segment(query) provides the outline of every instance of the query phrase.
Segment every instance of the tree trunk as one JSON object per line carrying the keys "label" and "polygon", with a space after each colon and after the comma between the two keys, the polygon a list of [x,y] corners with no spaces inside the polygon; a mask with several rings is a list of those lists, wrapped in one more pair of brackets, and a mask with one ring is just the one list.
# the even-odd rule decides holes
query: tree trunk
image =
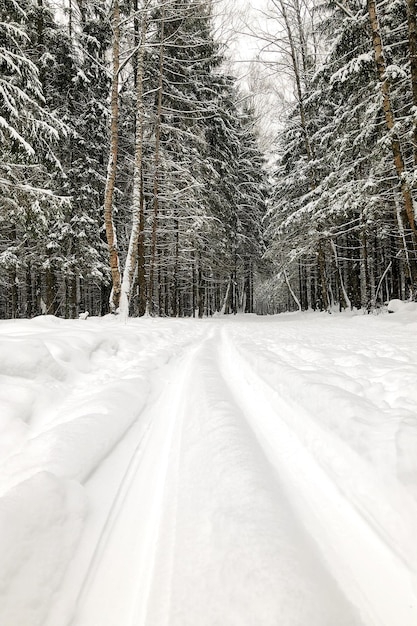
{"label": "tree trunk", "polygon": [[369,295],[368,291],[369,279],[368,256],[367,234],[364,229],[361,233],[360,242],[361,240],[360,253],[360,304],[362,309],[366,309],[369,305]]}
{"label": "tree trunk", "polygon": [[[289,20],[284,1],[280,0],[280,8],[285,24],[288,37],[288,41],[290,46],[290,52],[294,75],[298,102],[300,114],[301,127],[303,132],[304,141],[306,153],[309,161],[313,160],[313,152],[307,127],[307,117],[304,104],[304,98],[301,73],[297,57],[297,48],[294,41],[292,29]],[[311,184],[313,188],[316,186],[314,174],[312,174]],[[300,22],[298,25],[301,34],[302,29]]]}
{"label": "tree trunk", "polygon": [[202,319],[204,312],[204,291],[203,278],[201,264],[201,253],[199,256],[197,274],[197,295],[198,313],[198,317]]}
{"label": "tree trunk", "polygon": [[33,298],[32,281],[31,264],[29,260],[26,270],[25,274],[26,292],[26,298],[25,317],[29,318],[29,319],[33,317]]}
{"label": "tree trunk", "polygon": [[[407,0],[407,15],[408,33],[409,55],[410,59],[411,81],[414,108],[417,107],[417,17],[416,4],[415,0]],[[417,121],[414,113],[413,130],[413,144],[414,162],[417,166]]]}
{"label": "tree trunk", "polygon": [[402,244],[404,255],[404,264],[405,282],[410,290],[409,297],[412,298],[414,294],[412,286],[412,265],[407,245],[403,224],[401,217],[401,213],[399,203],[397,196],[396,196],[395,200],[397,212],[397,220],[402,242]]}
{"label": "tree trunk", "polygon": [[45,293],[46,301],[46,308],[45,313],[49,315],[55,315],[56,300],[56,286],[53,271],[51,267],[47,267],[45,274],[45,285],[46,289]]}
{"label": "tree trunk", "polygon": [[328,289],[326,271],[326,267],[325,256],[323,248],[323,245],[320,241],[318,249],[318,263],[320,278],[321,289],[322,305],[322,310],[330,311],[330,305],[328,295]]}
{"label": "tree trunk", "polygon": [[284,276],[289,292],[295,303],[299,312],[303,311],[302,310],[301,304],[299,299],[296,295],[292,287],[288,278],[288,276],[285,270],[284,271]]}
{"label": "tree trunk", "polygon": [[139,293],[138,312],[139,316],[143,316],[146,312],[147,292],[145,260],[145,203],[143,183],[143,171],[140,184],[140,214],[139,225],[138,248],[138,283]]}
{"label": "tree trunk", "polygon": [[136,88],[136,111],[135,126],[136,124],[134,179],[133,184],[133,206],[132,225],[127,256],[123,273],[120,302],[120,313],[124,318],[128,318],[134,276],[137,269],[137,258],[140,251],[139,259],[141,266],[141,271],[139,279],[139,287],[143,295],[144,261],[144,252],[143,248],[144,240],[144,206],[143,183],[143,130],[145,111],[144,112],[143,91],[144,61],[147,24],[146,6],[144,9],[140,37],[140,45],[137,57]]}
{"label": "tree trunk", "polygon": [[[335,242],[330,238],[330,243],[333,251],[339,286],[339,288],[343,296],[346,306],[350,310],[352,307],[351,302],[348,296],[345,286],[341,269],[339,263],[336,246]],[[342,302],[340,307],[343,307]]]}
{"label": "tree trunk", "polygon": [[149,290],[149,311],[153,314],[154,281],[157,247],[158,216],[159,212],[159,183],[160,161],[160,146],[161,124],[162,103],[163,93],[163,76],[164,54],[164,22],[165,12],[163,8],[161,20],[161,40],[159,60],[159,79],[155,131],[155,144],[154,167],[153,202],[153,213],[151,242],[150,265]]}
{"label": "tree trunk", "polygon": [[367,4],[372,35],[372,40],[378,77],[380,82],[383,101],[383,107],[387,129],[391,135],[391,148],[393,156],[394,164],[398,178],[403,199],[405,213],[404,220],[415,235],[417,234],[414,216],[414,210],[413,201],[409,184],[407,180],[405,165],[400,142],[394,131],[395,118],[392,106],[389,80],[386,76],[386,63],[384,55],[378,17],[375,0],[367,0]]}
{"label": "tree trunk", "polygon": [[110,149],[105,190],[104,207],[104,217],[106,234],[109,252],[110,266],[112,281],[112,290],[110,298],[110,310],[115,313],[119,307],[121,290],[121,279],[119,258],[116,233],[113,218],[113,202],[116,179],[118,151],[118,129],[119,107],[119,97],[118,90],[119,86],[120,52],[120,19],[119,0],[114,0],[112,21],[113,29],[112,59],[113,63],[112,78],[111,101],[110,144]]}
{"label": "tree trunk", "polygon": [[175,317],[180,316],[179,291],[179,225],[179,220],[174,218],[174,228],[175,250],[174,271],[173,276],[172,299],[172,315]]}

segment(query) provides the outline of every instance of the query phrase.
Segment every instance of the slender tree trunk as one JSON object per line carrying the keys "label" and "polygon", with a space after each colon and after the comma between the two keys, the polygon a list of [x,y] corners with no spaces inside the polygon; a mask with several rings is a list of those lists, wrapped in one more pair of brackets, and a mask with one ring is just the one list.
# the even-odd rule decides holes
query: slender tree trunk
{"label": "slender tree trunk", "polygon": [[76,318],[79,311],[78,288],[78,286],[77,277],[75,273],[74,274],[71,278],[71,317],[75,319]]}
{"label": "slender tree trunk", "polygon": [[112,290],[110,298],[110,310],[115,313],[119,307],[121,290],[121,276],[116,232],[113,217],[113,202],[116,179],[118,151],[118,140],[119,96],[118,92],[119,86],[120,52],[120,19],[119,0],[114,0],[112,24],[113,30],[112,59],[113,64],[112,77],[111,102],[110,143],[110,149],[105,190],[104,207],[104,217],[106,234],[108,246],[112,281]]}
{"label": "slender tree trunk", "polygon": [[[147,16],[144,12],[140,26],[137,16],[134,21],[135,43],[136,54],[134,59],[135,73],[135,87],[136,91],[140,89],[137,105],[141,110],[140,124],[142,125],[141,132],[141,164],[139,186],[139,229],[137,247],[137,263],[138,285],[138,315],[143,316],[146,311],[147,288],[146,279],[145,254],[145,209],[144,186],[143,163],[143,125],[145,112],[143,98],[143,67],[141,71],[139,64],[139,49],[141,53],[141,62],[144,66],[144,58],[143,54],[147,27]],[[136,15],[138,10],[138,1],[134,0],[134,9]],[[135,132],[137,137],[138,131],[137,120]],[[144,43],[140,49],[141,42]],[[138,84],[142,79],[142,84]],[[137,180],[133,183],[137,185]],[[147,3],[144,9],[147,9]],[[137,117],[139,112],[137,110]]]}
{"label": "slender tree trunk", "polygon": [[143,182],[143,129],[145,112],[144,108],[143,93],[144,60],[147,23],[146,5],[143,11],[140,38],[140,45],[137,57],[136,88],[136,113],[135,124],[136,128],[135,145],[135,157],[133,191],[133,206],[132,225],[127,256],[123,273],[123,278],[121,288],[120,313],[125,319],[128,315],[134,277],[137,266],[138,253],[140,253],[139,260],[141,265],[139,279],[139,288],[142,293],[142,301],[143,303],[144,279],[144,252],[143,248],[144,240],[144,205]]}
{"label": "slender tree trunk", "polygon": [[19,317],[19,304],[18,289],[18,285],[17,272],[15,267],[11,273],[11,316],[14,320]]}
{"label": "slender tree trunk", "polygon": [[31,264],[29,260],[26,270],[25,274],[26,292],[26,302],[25,317],[32,318],[33,314],[33,298],[32,281]]}
{"label": "slender tree trunk", "polygon": [[[409,51],[411,75],[411,81],[413,100],[413,104],[417,109],[417,19],[416,0],[407,0],[407,13],[408,35]],[[417,166],[417,121],[414,114],[413,131],[413,144],[414,162]]]}
{"label": "slender tree trunk", "polygon": [[339,263],[336,246],[334,241],[330,238],[330,243],[333,251],[334,257],[335,265],[337,272],[338,280],[339,284],[339,288],[342,294],[347,308],[350,309],[352,308],[351,302],[349,298],[344,284],[343,277]]}
{"label": "slender tree trunk", "polygon": [[204,312],[204,288],[202,271],[201,262],[201,254],[200,252],[198,261],[197,278],[197,295],[198,313],[198,317],[202,319]]}
{"label": "slender tree trunk", "polygon": [[255,308],[254,295],[254,269],[253,262],[251,259],[249,262],[249,284],[250,290],[249,311],[250,313],[254,313]]}
{"label": "slender tree trunk", "polygon": [[70,39],[72,39],[73,33],[73,11],[72,0],[69,0],[68,5],[68,31]]}
{"label": "slender tree trunk", "polygon": [[158,253],[156,262],[157,264],[157,295],[158,301],[157,312],[160,317],[164,311],[163,302],[163,287],[164,289],[162,272],[163,262],[163,250],[161,246]]}
{"label": "slender tree trunk", "polygon": [[[43,0],[37,0],[37,4],[39,8],[39,11],[37,23],[37,43],[39,47],[43,47],[44,41],[44,27],[43,4]],[[40,50],[40,54],[42,54],[42,50]]]}
{"label": "slender tree trunk", "polygon": [[151,242],[150,265],[149,290],[149,312],[153,313],[154,283],[155,268],[157,249],[157,241],[159,206],[159,186],[160,164],[160,146],[161,124],[162,105],[163,93],[163,77],[164,55],[164,21],[165,13],[163,8],[161,20],[161,40],[159,60],[159,77],[155,133],[154,177],[153,194],[153,213]]}
{"label": "slender tree trunk", "polygon": [[[290,49],[291,60],[293,68],[298,103],[299,107],[301,126],[303,133],[305,148],[308,159],[309,162],[314,157],[307,126],[307,116],[304,104],[304,98],[301,73],[297,56],[297,48],[294,39],[292,29],[287,12],[285,3],[283,0],[279,0],[280,10],[285,23]],[[313,174],[311,182],[313,189],[316,185]],[[301,32],[301,25],[299,22],[298,26]]]}
{"label": "slender tree trunk", "polygon": [[320,276],[321,291],[322,301],[322,306],[323,310],[330,311],[330,304],[328,296],[328,289],[326,271],[326,263],[325,256],[322,243],[319,243],[318,256],[318,264]]}
{"label": "slender tree trunk", "polygon": [[56,291],[56,285],[52,268],[48,267],[45,273],[45,283],[46,289],[45,293],[46,301],[46,314],[53,315],[55,314],[55,307],[56,303],[55,300],[57,296]]}
{"label": "slender tree trunk", "polygon": [[368,288],[369,282],[368,254],[368,248],[367,237],[364,229],[361,234],[360,243],[361,243],[360,250],[360,304],[362,309],[368,308],[369,304],[369,292]]}
{"label": "slender tree trunk", "polygon": [[287,274],[285,270],[284,271],[284,276],[289,292],[295,303],[297,307],[298,311],[302,311],[302,309],[301,304],[299,299],[295,293],[291,285]]}
{"label": "slender tree trunk", "polygon": [[145,260],[145,203],[143,181],[143,171],[140,186],[140,216],[139,225],[138,248],[138,270],[139,306],[138,312],[140,317],[146,313],[147,293],[146,273]]}
{"label": "slender tree trunk", "polygon": [[375,0],[367,0],[367,4],[370,22],[375,59],[376,66],[381,88],[386,126],[391,135],[391,148],[395,167],[398,178],[403,199],[405,212],[404,219],[414,234],[417,234],[414,216],[414,211],[413,200],[410,187],[406,175],[406,171],[400,141],[394,131],[395,122],[395,118],[392,106],[389,80],[386,76],[386,66]]}
{"label": "slender tree trunk", "polygon": [[[392,265],[392,261],[390,261],[388,265],[385,269],[379,281],[375,294],[375,298],[373,304],[374,308],[376,306],[379,293],[383,284],[384,280],[386,277]],[[382,303],[384,301],[383,296],[381,296]]]}
{"label": "slender tree trunk", "polygon": [[401,236],[402,244],[404,255],[404,264],[405,282],[408,286],[410,291],[409,296],[413,297],[414,294],[412,286],[412,264],[411,262],[405,234],[404,229],[403,222],[401,218],[401,212],[399,203],[397,195],[395,199],[397,215],[397,220],[399,231]]}
{"label": "slender tree trunk", "polygon": [[172,315],[175,317],[180,315],[179,294],[179,229],[179,220],[174,218],[174,227],[175,249],[174,273],[173,276],[172,303]]}
{"label": "slender tree trunk", "polygon": [[307,310],[312,309],[313,307],[312,285],[311,269],[310,265],[311,264],[307,262],[306,273],[306,300]]}
{"label": "slender tree trunk", "polygon": [[192,255],[192,316],[194,319],[196,315],[197,301],[197,294],[198,290],[197,277],[197,272],[195,256],[195,252],[193,250]]}
{"label": "slender tree trunk", "polygon": [[306,39],[302,21],[302,18],[300,2],[299,0],[294,0],[294,7],[296,20],[299,39],[299,46],[300,50],[303,73],[305,81],[307,79],[308,69],[308,52]]}
{"label": "slender tree trunk", "polygon": [[244,266],[244,284],[243,295],[244,293],[243,311],[246,313],[253,313],[253,300],[251,290],[252,285],[251,284],[251,261],[246,259]]}

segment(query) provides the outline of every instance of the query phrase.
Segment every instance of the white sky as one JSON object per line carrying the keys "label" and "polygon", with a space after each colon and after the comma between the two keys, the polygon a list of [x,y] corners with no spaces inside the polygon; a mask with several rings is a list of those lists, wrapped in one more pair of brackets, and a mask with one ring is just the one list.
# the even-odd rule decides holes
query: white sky
{"label": "white sky", "polygon": [[228,43],[228,50],[227,55],[230,59],[231,70],[234,75],[238,76],[243,90],[251,94],[259,117],[259,126],[261,146],[267,153],[271,151],[279,126],[280,113],[282,109],[282,95],[284,91],[282,84],[283,77],[276,75],[271,79],[270,72],[264,65],[256,60],[265,43],[261,36],[257,37],[255,33],[267,30],[265,19],[262,15],[262,11],[266,11],[268,4],[268,0],[219,0],[222,16],[219,22],[219,38]]}

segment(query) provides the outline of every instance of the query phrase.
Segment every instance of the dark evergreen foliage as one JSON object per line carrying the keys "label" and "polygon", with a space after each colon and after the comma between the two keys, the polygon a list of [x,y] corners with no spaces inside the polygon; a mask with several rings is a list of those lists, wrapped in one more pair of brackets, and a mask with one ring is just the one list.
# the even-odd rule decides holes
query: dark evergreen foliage
{"label": "dark evergreen foliage", "polygon": [[[239,95],[231,78],[222,73],[223,55],[212,34],[211,4],[197,0],[173,0],[166,2],[121,2],[121,70],[119,76],[119,150],[114,201],[114,218],[122,264],[126,258],[131,226],[137,114],[137,68],[139,48],[143,44],[145,52],[142,184],[145,210],[145,229],[141,236],[144,254],[145,287],[149,313],[160,315],[202,315],[220,311],[253,310],[253,276],[262,253],[261,221],[265,210],[266,182],[262,157],[257,146],[253,114],[238,104]],[[0,282],[0,317],[34,316],[45,312],[73,318],[86,309],[93,315],[108,312],[110,281],[103,224],[103,207],[109,149],[111,69],[109,65],[112,33],[109,7],[99,1],[73,2],[64,19],[50,0],[5,0],[0,11],[0,127],[1,153],[0,264],[3,270]],[[131,298],[130,312],[143,314],[138,297]],[[140,20],[146,19],[145,42],[140,39]]]}

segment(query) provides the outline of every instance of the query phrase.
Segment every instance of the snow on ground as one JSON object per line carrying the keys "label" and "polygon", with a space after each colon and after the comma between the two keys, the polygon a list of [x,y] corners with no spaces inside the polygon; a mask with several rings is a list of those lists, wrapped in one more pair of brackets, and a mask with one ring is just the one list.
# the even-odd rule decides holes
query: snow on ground
{"label": "snow on ground", "polygon": [[417,622],[417,394],[417,306],[394,301],[389,308],[394,314],[366,315],[289,314],[271,317],[229,316],[205,320],[140,319],[122,323],[114,318],[65,321],[52,317],[0,322],[0,626],[284,626],[414,626]]}

